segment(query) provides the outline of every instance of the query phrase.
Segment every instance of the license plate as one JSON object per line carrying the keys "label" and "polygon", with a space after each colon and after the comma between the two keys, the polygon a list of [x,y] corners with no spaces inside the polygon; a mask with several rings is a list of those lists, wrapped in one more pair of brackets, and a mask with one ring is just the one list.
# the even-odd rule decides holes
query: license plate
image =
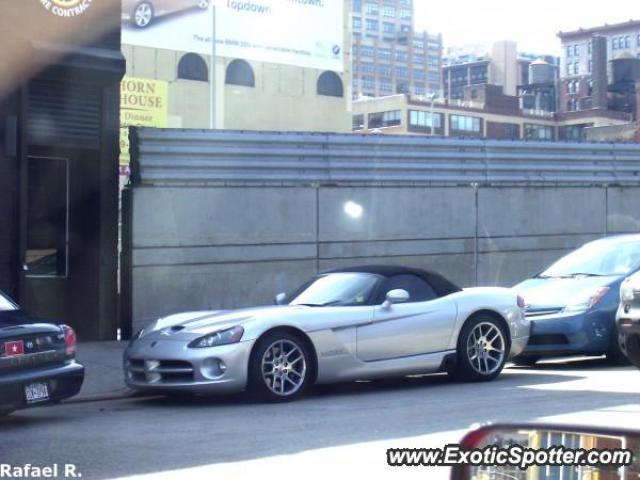
{"label": "license plate", "polygon": [[44,382],[29,384],[25,386],[25,396],[27,403],[35,403],[49,400],[49,393],[48,384]]}
{"label": "license plate", "polygon": [[9,357],[12,356],[24,355],[24,340],[19,340],[17,341],[13,341],[5,342],[4,347],[5,345],[5,356]]}

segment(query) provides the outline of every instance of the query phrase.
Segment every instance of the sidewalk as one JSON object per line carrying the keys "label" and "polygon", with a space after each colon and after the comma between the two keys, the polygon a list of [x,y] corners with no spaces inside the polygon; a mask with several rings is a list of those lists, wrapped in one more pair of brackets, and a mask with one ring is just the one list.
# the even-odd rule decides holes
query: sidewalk
{"label": "sidewalk", "polygon": [[72,402],[105,400],[122,398],[133,395],[134,392],[125,386],[122,365],[123,354],[128,342],[112,342],[79,342],[77,348],[77,361],[85,366],[85,379],[80,393],[68,401]]}

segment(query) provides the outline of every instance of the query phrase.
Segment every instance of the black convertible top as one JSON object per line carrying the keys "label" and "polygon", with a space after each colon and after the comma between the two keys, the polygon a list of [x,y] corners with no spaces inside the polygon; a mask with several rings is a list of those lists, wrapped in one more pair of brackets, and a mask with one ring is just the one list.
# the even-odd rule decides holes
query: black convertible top
{"label": "black convertible top", "polygon": [[412,274],[418,276],[429,284],[440,297],[461,291],[462,289],[439,274],[431,271],[415,268],[396,266],[374,266],[361,266],[337,269],[325,272],[323,273],[367,273],[376,274],[384,277],[388,277],[405,274]]}

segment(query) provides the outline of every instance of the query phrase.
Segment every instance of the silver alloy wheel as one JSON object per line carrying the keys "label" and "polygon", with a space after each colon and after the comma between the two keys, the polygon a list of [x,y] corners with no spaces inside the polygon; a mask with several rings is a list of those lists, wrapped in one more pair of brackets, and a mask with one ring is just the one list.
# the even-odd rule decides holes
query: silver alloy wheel
{"label": "silver alloy wheel", "polygon": [[266,349],[261,362],[262,376],[265,383],[269,390],[275,394],[284,397],[289,396],[297,392],[302,386],[306,377],[306,360],[303,351],[297,344],[290,340],[282,339],[274,342]]}
{"label": "silver alloy wheel", "polygon": [[135,24],[139,27],[144,27],[148,25],[151,21],[153,14],[152,8],[150,4],[145,2],[139,4],[136,8],[134,12],[134,18]]}
{"label": "silver alloy wheel", "polygon": [[209,0],[198,0],[197,5],[198,8],[203,9],[207,9],[209,5]]}
{"label": "silver alloy wheel", "polygon": [[467,354],[469,362],[475,371],[483,375],[490,375],[496,372],[502,365],[505,354],[505,340],[502,331],[494,324],[487,322],[482,322],[474,327],[467,340]]}

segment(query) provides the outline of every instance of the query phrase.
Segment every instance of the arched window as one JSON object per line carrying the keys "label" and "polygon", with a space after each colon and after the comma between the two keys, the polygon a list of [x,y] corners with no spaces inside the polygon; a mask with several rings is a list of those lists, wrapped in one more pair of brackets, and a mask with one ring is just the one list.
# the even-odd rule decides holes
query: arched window
{"label": "arched window", "polygon": [[255,87],[255,76],[252,68],[249,63],[243,60],[235,59],[227,66],[225,79],[225,83],[231,85],[237,85],[249,87]]}
{"label": "arched window", "polygon": [[339,76],[335,73],[330,71],[326,71],[321,74],[318,79],[317,84],[317,94],[319,95],[337,97],[343,97],[344,95],[343,83]]}
{"label": "arched window", "polygon": [[193,53],[186,53],[180,60],[178,66],[178,78],[183,79],[208,82],[208,71],[206,63],[201,56]]}

